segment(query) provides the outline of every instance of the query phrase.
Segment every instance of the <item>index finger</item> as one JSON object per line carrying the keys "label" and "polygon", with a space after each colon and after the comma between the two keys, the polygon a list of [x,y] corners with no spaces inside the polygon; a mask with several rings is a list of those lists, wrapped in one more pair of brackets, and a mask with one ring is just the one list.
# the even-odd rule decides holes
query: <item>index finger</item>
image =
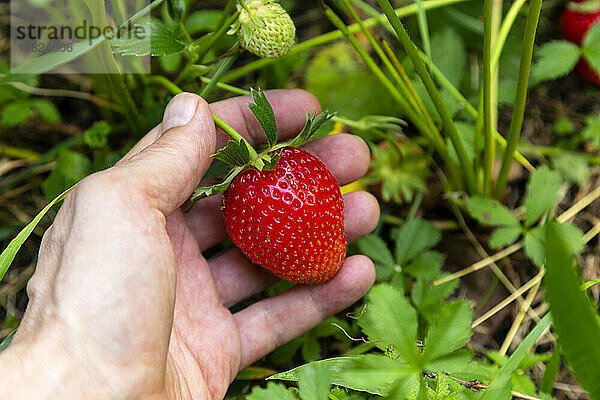
{"label": "index finger", "polygon": [[[317,98],[309,92],[299,89],[280,89],[276,90],[269,90],[264,92],[274,111],[279,133],[279,140],[291,138],[301,131],[306,121],[306,114],[314,112],[321,113],[321,107]],[[265,142],[266,138],[259,123],[247,104],[253,102],[251,96],[241,96],[213,103],[209,106],[213,113],[223,120],[248,140],[251,145]],[[229,138],[219,129],[217,148],[224,147]]]}

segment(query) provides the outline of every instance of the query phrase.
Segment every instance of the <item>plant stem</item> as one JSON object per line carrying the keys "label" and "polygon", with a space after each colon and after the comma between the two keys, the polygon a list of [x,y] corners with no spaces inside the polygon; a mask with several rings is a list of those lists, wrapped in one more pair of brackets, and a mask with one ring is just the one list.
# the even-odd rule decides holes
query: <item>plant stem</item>
{"label": "plant stem", "polygon": [[483,116],[484,150],[484,158],[483,167],[484,171],[483,182],[483,194],[488,197],[491,193],[491,189],[493,177],[492,173],[495,156],[495,142],[493,136],[493,125],[492,120],[493,116],[492,107],[492,69],[491,60],[492,38],[492,6],[493,0],[485,0],[484,5],[484,35],[483,58]]}
{"label": "plant stem", "polygon": [[[467,112],[476,120],[478,119],[479,115],[478,111],[470,103],[439,69],[436,65],[429,60],[421,51],[420,53],[421,59],[427,64],[430,70],[440,85],[456,98],[464,107],[465,111]],[[536,170],[532,165],[521,153],[517,151],[515,157],[528,171],[532,172]],[[493,132],[496,141],[503,149],[506,148],[506,139],[496,131]]]}
{"label": "plant stem", "polygon": [[252,12],[245,3],[244,0],[238,0],[239,3],[250,16]]}
{"label": "plant stem", "polygon": [[426,11],[423,6],[423,0],[415,0],[415,4],[417,5],[417,17],[420,34],[424,49],[425,53],[430,60],[431,58],[431,46]]}
{"label": "plant stem", "polygon": [[416,104],[416,108],[420,110],[429,125],[432,126],[432,129],[437,132],[437,127],[433,121],[423,102],[416,91],[413,85],[401,64],[388,43],[384,39],[383,46],[386,53],[391,60],[395,68],[400,75],[403,83],[405,84],[410,94]]}
{"label": "plant stem", "polygon": [[235,52],[223,61],[213,75],[210,80],[208,84],[203,88],[199,94],[202,97],[206,99],[208,96],[214,89],[217,84],[221,79],[225,73],[229,70],[234,62],[238,56],[239,52]]}
{"label": "plant stem", "polygon": [[[240,88],[227,84],[221,82],[217,82],[216,85],[219,88],[230,92],[235,94],[242,95],[249,95],[250,91]],[[205,83],[209,83],[212,79],[202,76],[201,75],[200,80]]]}
{"label": "plant stem", "polygon": [[163,76],[159,75],[153,75],[148,78],[148,82],[150,83],[154,83],[162,86],[171,92],[171,94],[176,95],[183,92],[184,91],[175,84],[168,79]]}
{"label": "plant stem", "polygon": [[[239,143],[246,140],[234,129],[217,116],[213,114],[213,119],[216,125],[220,128],[234,140]],[[251,160],[255,160],[259,158],[258,154],[252,146],[247,145],[250,155]]]}
{"label": "plant stem", "polygon": [[493,68],[497,68],[498,64],[505,42],[517,16],[520,10],[523,6],[526,0],[516,0],[511,6],[504,19],[497,37],[493,51],[492,58],[492,64]]}
{"label": "plant stem", "polygon": [[211,35],[204,45],[200,43],[204,37],[198,39],[192,43],[191,48],[198,47],[197,49],[192,51],[194,55],[193,62],[200,61],[201,63],[207,53],[210,49],[219,39],[223,37],[229,28],[230,25],[235,22],[239,15],[239,11],[237,11],[223,22],[221,26],[214,32],[208,35]]}
{"label": "plant stem", "polygon": [[375,51],[385,66],[388,71],[392,76],[405,97],[407,98],[415,112],[420,112],[432,131],[433,132],[438,132],[437,128],[423,104],[418,102],[419,98],[416,92],[411,92],[409,87],[410,83],[409,79],[404,80],[400,75],[400,71],[404,72],[399,62],[392,64],[388,55],[394,57],[393,51],[383,51],[373,36],[365,26],[359,16],[351,5],[349,0],[342,0],[345,6],[353,18],[360,27],[363,33],[367,38]]}
{"label": "plant stem", "polygon": [[[300,43],[292,47],[288,55],[299,53],[320,45],[326,44],[341,38],[345,35],[339,30],[335,30]],[[272,59],[262,58],[245,65],[231,72],[224,77],[223,82],[231,82],[243,77],[256,70],[264,67],[276,61],[278,59]],[[453,4],[462,3],[470,0],[428,0],[423,3],[423,8],[426,10],[434,9]],[[416,4],[412,4],[407,6],[401,7],[395,11],[399,17],[404,17],[415,14],[417,10]],[[379,16],[367,19],[363,21],[364,25],[369,28],[386,21],[385,16],[381,14]],[[357,33],[360,29],[357,23],[347,27],[350,33]]]}
{"label": "plant stem", "polygon": [[377,0],[397,34],[399,39],[412,62],[417,72],[425,86],[443,122],[444,128],[451,140],[453,144],[461,164],[466,182],[467,189],[473,194],[476,190],[476,184],[474,171],[456,127],[434,83],[418,53],[416,48],[388,0]]}
{"label": "plant stem", "polygon": [[507,147],[504,153],[502,164],[494,192],[494,196],[499,199],[504,192],[507,183],[509,170],[514,158],[514,155],[518,145],[525,111],[528,83],[534,42],[541,9],[542,0],[532,0],[530,5],[526,23],[524,39],[522,46],[521,56],[513,112],[507,142]]}
{"label": "plant stem", "polygon": [[408,116],[423,135],[426,136],[447,165],[450,177],[451,185],[456,189],[461,189],[463,185],[456,166],[450,157],[444,141],[437,131],[432,133],[430,128],[425,121],[421,118],[420,114],[414,112],[395,86],[390,81],[371,57],[360,44],[339,17],[329,8],[325,8],[324,11],[327,17],[346,37],[350,44],[351,44],[368,67],[380,81],[400,106],[402,113]]}

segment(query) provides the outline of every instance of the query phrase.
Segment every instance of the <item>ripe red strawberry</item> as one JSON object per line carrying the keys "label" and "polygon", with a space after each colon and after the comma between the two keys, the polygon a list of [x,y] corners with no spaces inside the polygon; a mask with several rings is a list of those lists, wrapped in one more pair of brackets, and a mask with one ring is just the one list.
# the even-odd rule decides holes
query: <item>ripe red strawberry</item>
{"label": "ripe red strawberry", "polygon": [[227,230],[234,243],[255,263],[269,270],[282,279],[297,283],[316,284],[321,283],[333,277],[342,264],[346,251],[344,227],[344,207],[340,189],[335,179],[320,160],[306,151],[289,147],[280,150],[281,155],[274,170],[268,171],[251,168],[245,170],[235,177],[224,195],[224,211]]}
{"label": "ripe red strawberry", "polygon": [[[563,37],[567,40],[580,46],[584,37],[587,32],[600,18],[600,5],[598,1],[594,0],[591,1],[577,0],[568,5],[562,17],[561,26]],[[588,10],[584,5],[589,4],[591,5]],[[596,9],[595,4],[599,4]]]}
{"label": "ripe red strawberry", "polygon": [[[568,5],[562,16],[561,25],[563,36],[566,40],[581,46],[584,38],[586,34],[596,23],[600,23],[600,1],[596,0],[576,0]],[[576,66],[575,70],[580,78],[587,82],[593,83],[600,86],[600,74],[592,68],[586,60],[582,57]]]}

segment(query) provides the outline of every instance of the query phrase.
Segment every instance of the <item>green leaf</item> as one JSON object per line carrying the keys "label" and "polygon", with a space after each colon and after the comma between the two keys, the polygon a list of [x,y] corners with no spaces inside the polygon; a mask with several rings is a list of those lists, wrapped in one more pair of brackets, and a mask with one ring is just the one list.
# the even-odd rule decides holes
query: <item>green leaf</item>
{"label": "green leaf", "polygon": [[60,122],[61,118],[59,111],[53,103],[47,100],[43,99],[34,99],[31,104],[33,109],[37,111],[42,119],[47,122],[54,123]]}
{"label": "green leaf", "polygon": [[434,360],[438,358],[461,348],[468,342],[472,334],[471,326],[473,314],[465,300],[461,300],[443,304],[439,309],[437,314],[432,320],[429,327],[425,341],[425,354],[424,356],[426,360]]}
{"label": "green leaf", "polygon": [[[545,248],[546,246],[544,228],[541,226],[528,231],[525,237],[524,245],[527,256],[539,267],[543,266],[545,259]],[[571,254],[577,254],[583,250],[584,245],[583,238],[584,234],[580,229],[573,225],[565,223],[557,224],[556,229],[569,248]]]}
{"label": "green leaf", "polygon": [[549,303],[554,323],[554,329],[558,336],[563,353],[569,367],[574,373],[578,381],[588,392],[591,398],[600,398],[600,382],[597,369],[593,367],[600,358],[600,323],[595,307],[581,290],[581,281],[568,245],[562,235],[558,224],[552,221],[546,224],[545,232],[546,242],[547,272],[544,280],[546,287],[546,298]]}
{"label": "green leaf", "polygon": [[307,337],[305,341],[303,342],[301,351],[304,361],[309,362],[317,360],[321,357],[321,347],[319,343],[316,339],[311,337]]}
{"label": "green leaf", "polygon": [[[460,87],[462,80],[465,75],[467,60],[467,53],[464,39],[449,25],[444,25],[442,29],[435,33],[432,37],[432,50],[431,57],[433,62],[449,81],[456,87]],[[450,53],[453,56],[449,57]]]}
{"label": "green leaf", "polygon": [[191,35],[203,32],[207,32],[215,30],[219,21],[221,17],[222,11],[220,10],[206,9],[208,10],[200,10],[193,13],[186,19],[185,26],[188,31]]}
{"label": "green leaf", "polygon": [[274,149],[285,147],[299,147],[309,140],[318,131],[320,127],[332,118],[333,118],[334,114],[331,114],[326,111],[321,112],[317,117],[315,113],[307,114],[307,120],[305,125],[301,133],[294,138],[286,142],[280,144],[274,147]]}
{"label": "green leaf", "polygon": [[356,243],[361,253],[365,255],[378,264],[382,264],[383,266],[392,267],[396,264],[393,257],[385,242],[378,235],[370,234],[359,239]]}
{"label": "green leaf", "polygon": [[600,147],[600,114],[596,115],[590,115],[586,117],[586,126],[581,133],[582,138],[593,142],[597,146],[595,147]]}
{"label": "green leaf", "polygon": [[276,364],[284,364],[290,361],[303,344],[305,340],[304,334],[303,336],[296,338],[273,351],[271,355],[271,360]]}
{"label": "green leaf", "polygon": [[13,338],[17,331],[16,329],[15,329],[6,336],[0,343],[0,352],[4,350],[9,346],[12,341]]}
{"label": "green leaf", "polygon": [[169,17],[176,21],[180,21],[185,13],[186,7],[185,0],[166,0],[166,4]]}
{"label": "green leaf", "polygon": [[21,100],[10,103],[3,107],[0,113],[0,124],[7,127],[12,127],[17,125],[24,121],[28,118],[31,113],[32,109],[30,101],[25,100]]}
{"label": "green leaf", "polygon": [[358,322],[359,325],[372,341],[384,341],[386,345],[380,344],[382,348],[391,343],[406,361],[415,367],[421,364],[420,356],[417,352],[416,340],[417,336],[417,315],[409,301],[394,288],[385,284],[380,284],[372,287],[368,294],[368,310]]}
{"label": "green leaf", "polygon": [[114,53],[122,54],[128,56],[145,56],[149,55],[156,56],[162,56],[178,52],[184,49],[185,45],[179,38],[177,34],[165,24],[156,19],[152,20],[140,25],[136,25],[133,29],[125,33],[119,38],[114,38],[110,40]]}
{"label": "green leaf", "polygon": [[331,377],[329,371],[322,365],[312,365],[304,369],[304,370],[299,379],[298,384],[300,396],[303,400],[318,400],[327,399],[329,395],[331,384]]}
{"label": "green leaf", "polygon": [[435,226],[420,218],[416,219],[410,220],[392,232],[392,237],[395,241],[395,257],[398,264],[403,265],[412,260],[419,254],[425,250],[429,249],[436,245],[441,239],[441,231]]}
{"label": "green leaf", "polygon": [[251,89],[251,93],[255,103],[251,103],[247,105],[250,108],[262,127],[267,139],[268,147],[271,148],[277,143],[278,134],[274,112],[263,91],[259,88],[258,90]]}
{"label": "green leaf", "polygon": [[509,210],[496,200],[473,196],[467,201],[466,206],[468,213],[482,224],[488,226],[503,226],[518,227],[519,223]]}
{"label": "green leaf", "polygon": [[544,240],[544,235],[543,226],[539,226],[529,231],[525,234],[524,241],[524,246],[525,252],[527,256],[536,266],[541,267],[544,263],[545,259]]}
{"label": "green leaf", "polygon": [[596,71],[600,71],[600,23],[595,23],[589,30],[585,35],[582,42],[582,49],[584,57],[592,67]]}
{"label": "green leaf", "polygon": [[233,166],[242,167],[247,165],[250,161],[249,144],[244,140],[240,140],[240,143],[232,139],[228,141],[226,146],[218,151],[213,155],[211,157],[215,158],[225,163]]}
{"label": "green leaf", "polygon": [[[458,284],[458,280],[453,280],[438,286],[434,286],[424,279],[419,279],[414,283],[411,295],[411,299],[421,315],[427,320],[431,319],[436,314],[444,299],[454,292]],[[442,277],[445,275],[441,275],[438,277]]]}
{"label": "green leaf", "polygon": [[89,159],[80,153],[65,149],[61,149],[58,154],[54,168],[50,174],[42,184],[42,189],[46,197],[50,198],[54,198],[66,189],[82,179],[86,176],[91,173],[91,163]]}
{"label": "green leaf", "polygon": [[551,394],[554,388],[555,383],[560,369],[561,363],[561,356],[560,347],[556,346],[552,354],[551,359],[547,362],[546,367],[540,386],[540,392]]}
{"label": "green leaf", "polygon": [[588,182],[590,175],[590,169],[587,160],[582,156],[575,153],[565,151],[552,158],[552,162],[554,167],[561,175],[563,179],[579,186],[583,186]]}
{"label": "green leaf", "polygon": [[192,203],[197,201],[203,198],[211,196],[226,191],[229,186],[234,178],[242,171],[243,167],[239,167],[232,170],[229,174],[221,183],[207,187],[200,187],[194,190],[194,192],[190,199]]}
{"label": "green leaf", "polygon": [[0,281],[2,280],[21,246],[33,231],[43,217],[48,211],[53,206],[64,199],[67,194],[75,185],[66,190],[55,198],[42,209],[36,216],[8,245],[0,255]]}
{"label": "green leaf", "polygon": [[538,167],[531,176],[526,189],[526,197],[524,203],[526,210],[526,216],[525,225],[530,226],[538,220],[546,212],[552,210],[559,198],[559,192],[562,181],[560,175],[557,171],[550,170],[547,166]]}
{"label": "green leaf", "polygon": [[464,349],[462,349],[445,355],[434,360],[428,362],[426,366],[427,370],[435,372],[449,373],[456,377],[469,380],[476,379],[485,380],[489,379],[489,371],[485,369],[480,365],[473,361],[473,355],[471,351]]}
{"label": "green leaf", "polygon": [[436,251],[424,251],[415,258],[407,267],[403,268],[403,272],[416,278],[425,279],[434,279],[438,277],[442,266],[444,262],[444,255]]}
{"label": "green leaf", "polygon": [[581,56],[581,51],[578,46],[570,42],[562,40],[555,40],[544,44],[537,49],[536,54],[536,61],[532,69],[534,78],[536,82],[552,80],[563,76],[571,72]]}
{"label": "green leaf", "polygon": [[506,399],[510,398],[511,378],[513,373],[518,367],[520,363],[535,342],[551,323],[551,315],[547,314],[526,337],[496,375],[482,396],[482,400]]}
{"label": "green leaf", "polygon": [[247,396],[246,399],[251,400],[298,400],[297,397],[282,384],[273,382],[268,382],[266,388],[254,387],[250,395]]}
{"label": "green leaf", "polygon": [[355,390],[368,392],[372,394],[384,395],[390,388],[393,382],[400,377],[415,374],[416,372],[401,360],[394,360],[384,356],[374,355],[358,355],[360,356],[340,357],[332,358],[314,362],[297,367],[291,370],[274,375],[268,378],[269,380],[274,379],[290,381],[298,381],[306,368],[313,366],[322,367],[330,372],[331,384],[341,386]]}
{"label": "green leaf", "polygon": [[567,117],[560,117],[553,125],[553,130],[557,135],[562,136],[566,136],[574,133],[575,131],[575,126],[571,120]]}
{"label": "green leaf", "polygon": [[84,141],[89,147],[93,149],[102,148],[106,146],[108,142],[107,138],[111,130],[109,123],[103,120],[96,122],[84,132]]}
{"label": "green leaf", "polygon": [[490,237],[488,244],[493,249],[499,249],[510,245],[515,242],[521,233],[521,229],[518,227],[502,227],[495,230]]}

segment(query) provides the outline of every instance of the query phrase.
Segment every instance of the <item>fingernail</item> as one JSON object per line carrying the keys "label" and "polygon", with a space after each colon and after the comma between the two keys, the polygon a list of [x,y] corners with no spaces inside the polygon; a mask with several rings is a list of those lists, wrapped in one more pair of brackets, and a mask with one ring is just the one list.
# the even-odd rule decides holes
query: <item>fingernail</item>
{"label": "fingernail", "polygon": [[195,113],[197,105],[197,96],[190,93],[183,93],[176,96],[170,101],[165,110],[162,125],[162,133],[174,127],[186,125],[191,121]]}

